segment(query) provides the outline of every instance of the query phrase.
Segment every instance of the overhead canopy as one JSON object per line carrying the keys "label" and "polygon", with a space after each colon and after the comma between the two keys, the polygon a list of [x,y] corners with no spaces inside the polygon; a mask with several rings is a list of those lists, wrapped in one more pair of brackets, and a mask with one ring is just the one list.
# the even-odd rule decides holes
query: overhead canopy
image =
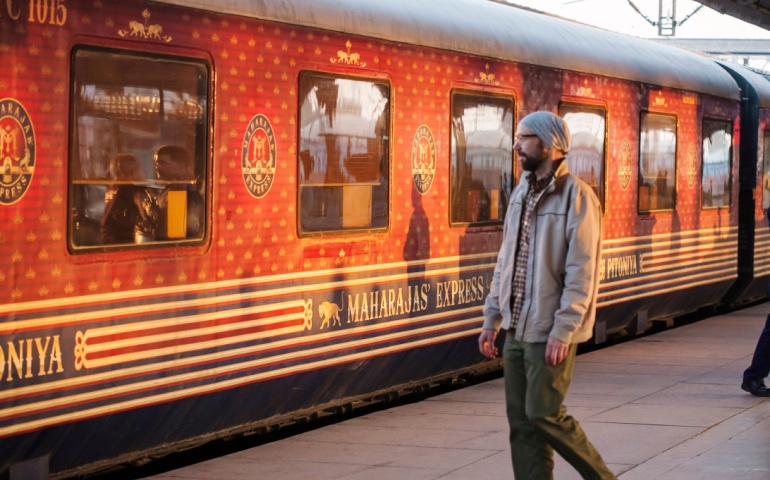
{"label": "overhead canopy", "polygon": [[443,49],[486,57],[608,76],[735,99],[739,98],[739,89],[728,73],[711,60],[698,54],[624,35],[599,29],[487,0],[177,0],[161,0],[165,3],[297,25],[303,25],[331,31]]}
{"label": "overhead canopy", "polygon": [[721,13],[735,17],[741,20],[758,26],[765,29],[770,29],[770,0],[696,0],[700,3],[708,7]]}

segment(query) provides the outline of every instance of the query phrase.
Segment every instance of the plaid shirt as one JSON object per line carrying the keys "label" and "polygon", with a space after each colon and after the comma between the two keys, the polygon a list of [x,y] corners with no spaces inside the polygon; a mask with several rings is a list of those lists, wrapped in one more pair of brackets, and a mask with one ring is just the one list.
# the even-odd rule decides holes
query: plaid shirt
{"label": "plaid shirt", "polygon": [[524,301],[528,258],[531,221],[534,210],[545,189],[554,178],[555,168],[539,181],[534,173],[530,173],[527,177],[529,188],[525,201],[525,207],[521,215],[518,242],[514,266],[511,301],[511,325],[509,329],[513,330],[517,327],[521,314]]}

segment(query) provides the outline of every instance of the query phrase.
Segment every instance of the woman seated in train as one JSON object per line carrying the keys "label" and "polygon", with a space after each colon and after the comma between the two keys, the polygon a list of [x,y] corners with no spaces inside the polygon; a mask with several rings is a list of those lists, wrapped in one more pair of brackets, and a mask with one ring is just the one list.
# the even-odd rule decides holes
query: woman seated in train
{"label": "woman seated in train", "polygon": [[144,180],[139,163],[133,155],[125,154],[119,154],[110,161],[110,174],[116,183],[109,186],[105,194],[105,208],[100,227],[102,242],[106,245],[131,244],[135,242],[135,234],[148,228],[147,225],[151,222],[149,207],[153,200],[151,195],[146,188],[138,183]]}

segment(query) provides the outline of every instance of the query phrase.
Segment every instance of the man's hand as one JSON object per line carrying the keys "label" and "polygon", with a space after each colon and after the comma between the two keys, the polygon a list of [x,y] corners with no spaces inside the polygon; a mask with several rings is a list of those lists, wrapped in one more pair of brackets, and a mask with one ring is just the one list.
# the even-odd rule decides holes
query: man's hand
{"label": "man's hand", "polygon": [[545,357],[546,363],[549,365],[558,365],[565,359],[569,350],[569,344],[564,343],[553,337],[549,336],[547,341]]}
{"label": "man's hand", "polygon": [[494,344],[497,335],[496,331],[487,329],[483,329],[480,335],[478,340],[479,346],[479,350],[484,356],[493,359],[497,357],[498,351],[497,347]]}

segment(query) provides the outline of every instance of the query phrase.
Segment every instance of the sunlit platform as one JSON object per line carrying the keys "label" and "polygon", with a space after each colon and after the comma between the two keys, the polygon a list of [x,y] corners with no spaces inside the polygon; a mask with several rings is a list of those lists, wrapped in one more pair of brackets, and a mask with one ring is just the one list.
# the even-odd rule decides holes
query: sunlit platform
{"label": "sunlit platform", "polygon": [[[569,412],[578,419],[611,468],[623,480],[723,480],[727,479],[762,480],[770,479],[770,399],[752,397],[740,389],[741,374],[748,364],[769,307],[760,305],[579,356],[567,404]],[[404,406],[370,414],[268,444],[152,477],[162,479],[381,480],[390,479],[495,480],[513,477],[509,461],[502,378]],[[559,480],[580,479],[579,475],[559,457],[554,477]]]}

